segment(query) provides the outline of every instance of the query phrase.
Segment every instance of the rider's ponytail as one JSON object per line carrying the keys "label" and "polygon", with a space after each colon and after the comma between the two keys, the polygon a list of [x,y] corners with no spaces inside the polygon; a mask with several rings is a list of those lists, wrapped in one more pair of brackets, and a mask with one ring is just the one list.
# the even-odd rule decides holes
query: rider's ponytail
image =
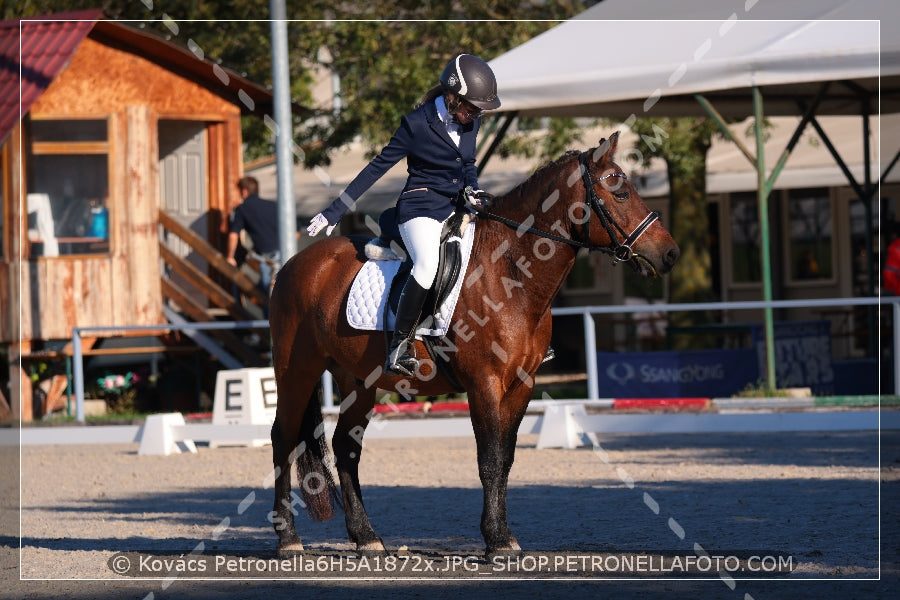
{"label": "rider's ponytail", "polygon": [[415,106],[414,108],[419,108],[433,101],[439,96],[441,96],[444,92],[442,85],[438,84],[433,87],[426,92],[421,99]]}

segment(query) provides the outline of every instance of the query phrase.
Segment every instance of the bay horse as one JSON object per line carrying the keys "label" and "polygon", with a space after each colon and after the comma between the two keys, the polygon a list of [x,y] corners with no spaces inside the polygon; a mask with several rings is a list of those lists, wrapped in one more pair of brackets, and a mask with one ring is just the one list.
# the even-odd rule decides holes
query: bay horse
{"label": "bay horse", "polygon": [[[551,304],[573,266],[580,247],[610,253],[614,262],[626,262],[645,277],[669,272],[679,256],[679,247],[613,160],[619,132],[582,154],[571,150],[495,201],[489,210],[480,209],[469,265],[444,345],[455,378],[467,394],[477,449],[478,470],[483,489],[482,533],[488,555],[522,551],[508,526],[506,508],[508,476],[514,460],[517,432],[531,397],[534,376],[551,342]],[[271,432],[274,470],[274,510],[268,515],[278,535],[277,551],[282,555],[304,550],[294,526],[295,507],[304,507],[316,521],[333,518],[335,505],[343,506],[349,539],[361,554],[386,552],[364,509],[358,474],[365,429],[372,417],[377,390],[394,390],[406,396],[446,394],[458,390],[433,366],[421,341],[415,343],[421,366],[414,378],[383,372],[386,348],[383,331],[359,331],[348,325],[345,314],[349,287],[364,262],[365,237],[331,237],[315,243],[289,259],[277,275],[269,304],[274,370],[277,383],[277,410]],[[320,376],[330,369],[343,400],[329,451],[323,425]],[[302,500],[291,491],[291,465],[295,462]],[[340,491],[331,471],[336,468]]]}

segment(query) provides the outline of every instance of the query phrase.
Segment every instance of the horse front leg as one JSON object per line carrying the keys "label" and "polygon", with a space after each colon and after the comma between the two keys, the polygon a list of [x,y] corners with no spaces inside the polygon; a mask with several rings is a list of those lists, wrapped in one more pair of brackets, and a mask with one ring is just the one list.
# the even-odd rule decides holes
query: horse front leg
{"label": "horse front leg", "polygon": [[336,377],[342,396],[341,411],[332,441],[343,500],[346,525],[350,541],[356,544],[358,553],[369,554],[379,554],[385,552],[383,541],[376,533],[371,524],[363,503],[359,479],[358,469],[363,447],[363,437],[376,396],[376,388],[367,388],[356,380],[351,373],[338,373]]}
{"label": "horse front leg", "polygon": [[497,554],[517,553],[522,550],[508,526],[507,513],[507,488],[509,474],[513,463],[518,429],[530,398],[531,389],[521,384],[508,392],[501,400],[492,402],[479,399],[476,407],[471,412],[476,439],[479,474],[483,489],[483,508],[481,520],[481,531],[486,544],[486,555],[490,557]]}

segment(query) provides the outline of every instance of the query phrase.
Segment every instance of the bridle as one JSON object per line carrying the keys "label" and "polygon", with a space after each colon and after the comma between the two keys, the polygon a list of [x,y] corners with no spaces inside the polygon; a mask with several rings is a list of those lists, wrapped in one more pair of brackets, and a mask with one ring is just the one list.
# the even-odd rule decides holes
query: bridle
{"label": "bridle", "polygon": [[[594,246],[590,245],[586,246],[591,250],[598,250],[612,254],[614,259],[613,264],[630,261],[635,255],[632,246],[654,221],[659,220],[659,213],[655,211],[650,212],[634,230],[629,234],[616,222],[603,201],[597,194],[594,185],[610,178],[617,177],[627,181],[626,173],[620,172],[609,173],[596,179],[591,178],[585,153],[580,153],[579,162],[588,199],[592,211],[597,215],[608,234],[612,243],[612,248]],[[590,230],[589,224],[590,213],[588,213],[587,227],[588,237]],[[625,239],[619,243],[616,231]]]}
{"label": "bridle", "polygon": [[[529,233],[578,248],[586,248],[590,251],[598,251],[612,255],[614,265],[620,262],[627,262],[639,255],[631,248],[639,238],[659,217],[659,212],[651,211],[634,230],[629,234],[619,225],[596,192],[595,185],[613,177],[617,177],[628,180],[624,172],[611,173],[592,180],[585,153],[581,153],[578,158],[586,193],[587,203],[590,207],[585,220],[586,241],[576,240],[537,229],[530,225],[534,219],[531,215],[524,224],[493,213],[476,206],[477,214],[502,223],[516,230],[518,234]],[[610,238],[612,247],[596,245],[590,241],[590,219],[592,213],[596,214]],[[620,235],[625,241],[619,242]]]}

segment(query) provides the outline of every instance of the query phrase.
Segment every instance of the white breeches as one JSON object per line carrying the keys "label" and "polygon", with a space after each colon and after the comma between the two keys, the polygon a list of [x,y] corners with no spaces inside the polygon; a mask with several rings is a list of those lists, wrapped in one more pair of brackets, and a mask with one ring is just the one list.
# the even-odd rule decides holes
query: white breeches
{"label": "white breeches", "polygon": [[412,275],[420,286],[426,289],[430,288],[436,276],[439,263],[439,256],[440,236],[442,231],[443,223],[429,217],[417,217],[399,225],[402,238],[413,262]]}

